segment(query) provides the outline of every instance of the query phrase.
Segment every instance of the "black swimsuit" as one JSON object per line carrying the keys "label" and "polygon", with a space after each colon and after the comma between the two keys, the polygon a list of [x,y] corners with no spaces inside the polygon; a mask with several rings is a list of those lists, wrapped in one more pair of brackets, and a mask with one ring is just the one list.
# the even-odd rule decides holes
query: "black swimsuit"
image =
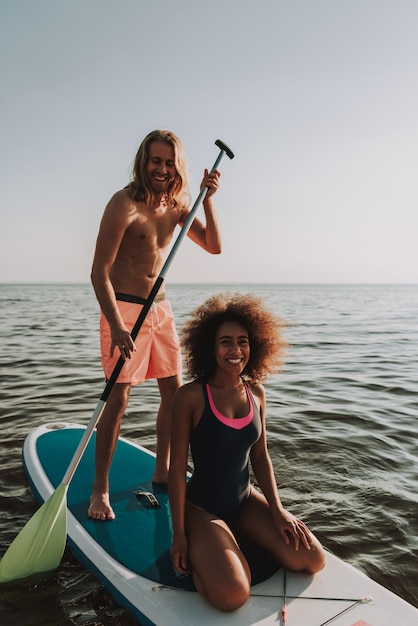
{"label": "black swimsuit", "polygon": [[218,412],[213,402],[209,385],[203,384],[205,403],[203,414],[197,426],[192,432],[190,442],[192,456],[194,464],[194,472],[187,486],[186,497],[190,501],[227,521],[231,521],[240,506],[250,495],[249,466],[249,455],[252,447],[261,435],[261,421],[258,408],[246,383],[244,383],[250,406],[248,415],[241,418],[226,418]]}

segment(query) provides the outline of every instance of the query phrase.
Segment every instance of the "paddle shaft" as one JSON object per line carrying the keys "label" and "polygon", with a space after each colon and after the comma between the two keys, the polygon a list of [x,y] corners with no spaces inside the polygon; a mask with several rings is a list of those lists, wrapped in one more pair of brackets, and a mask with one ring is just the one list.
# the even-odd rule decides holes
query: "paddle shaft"
{"label": "paddle shaft", "polygon": [[[205,185],[201,190],[193,206],[190,211],[182,228],[174,243],[166,260],[155,282],[130,333],[134,342],[152,305],[156,296],[160,289],[177,251],[188,232],[194,220],[196,212],[208,189]],[[100,419],[107,402],[109,395],[115,384],[123,367],[125,360],[120,356],[115,366],[83,435],[63,479],[62,484],[68,485],[76,470],[83,454],[88,444],[93,432]],[[219,154],[211,170],[217,170],[226,154],[231,159],[235,157],[230,148],[219,139],[215,143],[220,149]]]}

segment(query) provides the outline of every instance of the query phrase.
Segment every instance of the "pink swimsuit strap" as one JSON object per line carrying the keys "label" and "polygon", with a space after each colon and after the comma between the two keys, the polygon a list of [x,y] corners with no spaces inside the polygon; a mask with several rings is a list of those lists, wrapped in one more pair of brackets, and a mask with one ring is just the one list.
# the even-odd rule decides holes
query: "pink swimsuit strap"
{"label": "pink swimsuit strap", "polygon": [[229,418],[224,416],[219,412],[214,403],[209,384],[206,382],[206,388],[210,407],[213,413],[217,419],[225,425],[229,427],[237,429],[241,429],[250,424],[253,418],[254,414],[254,408],[252,399],[247,383],[244,382],[244,388],[245,388],[250,407],[249,412],[246,416],[239,418]]}

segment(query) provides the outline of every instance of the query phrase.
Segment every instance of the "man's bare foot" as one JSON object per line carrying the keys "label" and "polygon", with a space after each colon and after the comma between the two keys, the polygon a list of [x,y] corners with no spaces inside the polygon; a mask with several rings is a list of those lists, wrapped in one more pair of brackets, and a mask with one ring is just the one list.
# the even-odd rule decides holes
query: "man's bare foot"
{"label": "man's bare foot", "polygon": [[90,501],[90,505],[88,510],[88,514],[89,518],[99,520],[115,520],[115,515],[111,506],[108,493],[103,494],[92,494]]}

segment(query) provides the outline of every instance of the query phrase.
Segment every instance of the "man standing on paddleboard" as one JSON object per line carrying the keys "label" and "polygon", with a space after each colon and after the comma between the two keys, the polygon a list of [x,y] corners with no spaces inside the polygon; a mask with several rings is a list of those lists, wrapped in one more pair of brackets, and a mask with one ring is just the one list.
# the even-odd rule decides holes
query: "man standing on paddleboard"
{"label": "man standing on paddleboard", "polygon": [[[157,418],[157,457],[153,480],[158,483],[166,483],[168,477],[171,403],[176,391],[181,384],[181,360],[179,342],[170,303],[163,292],[158,293],[134,344],[130,332],[168,255],[170,243],[176,226],[182,227],[190,211],[189,203],[187,166],[181,142],[172,131],[156,130],[146,136],[139,148],[134,162],[131,181],[127,187],[115,193],[107,205],[101,221],[92,268],[91,279],[101,309],[100,330],[102,363],[105,375],[109,378],[120,356],[126,361],[112,390],[97,429],[96,444],[96,470],[88,512],[89,517],[100,520],[109,520],[115,517],[109,498],[109,472],[120,429],[121,422],[128,403],[131,386],[152,378],[157,379],[161,400]],[[208,187],[203,202],[206,224],[195,218],[188,232],[190,238],[210,254],[221,253],[221,236],[212,198],[219,186],[219,172],[205,170],[201,187]]]}

